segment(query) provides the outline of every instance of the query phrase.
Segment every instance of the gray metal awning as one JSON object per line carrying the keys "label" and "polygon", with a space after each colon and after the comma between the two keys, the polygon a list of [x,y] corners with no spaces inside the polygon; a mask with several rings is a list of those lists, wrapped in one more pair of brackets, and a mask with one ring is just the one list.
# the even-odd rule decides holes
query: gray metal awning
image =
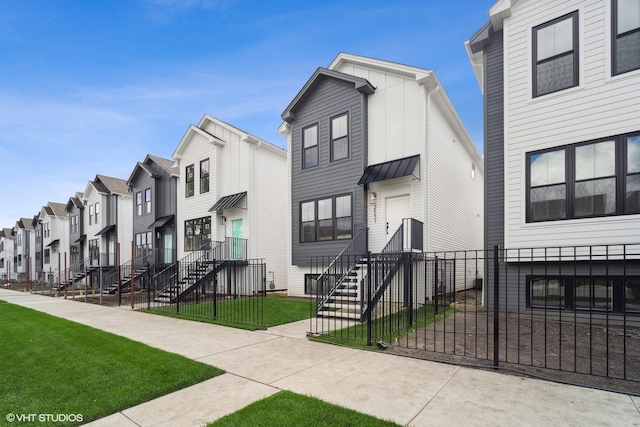
{"label": "gray metal awning", "polygon": [[47,245],[46,246],[46,247],[50,247],[54,245],[59,243],[59,239],[56,239],[52,241]]}
{"label": "gray metal awning", "polygon": [[153,223],[147,228],[149,229],[153,229],[162,227],[165,225],[174,218],[174,215],[167,215],[169,216],[164,216],[159,218]]}
{"label": "gray metal awning", "polygon": [[96,236],[100,236],[106,234],[111,231],[114,230],[115,230],[116,225],[114,223],[113,225],[109,225],[105,227],[97,233],[96,232]]}
{"label": "gray metal awning", "polygon": [[386,180],[411,175],[415,167],[419,160],[420,155],[415,155],[390,161],[368,166],[357,184],[362,185],[374,182]]}
{"label": "gray metal awning", "polygon": [[77,243],[82,242],[86,239],[86,235],[83,235],[79,237],[74,243]]}
{"label": "gray metal awning", "polygon": [[218,211],[218,212],[227,209],[234,207],[246,196],[247,191],[239,193],[222,197],[209,209],[209,212]]}

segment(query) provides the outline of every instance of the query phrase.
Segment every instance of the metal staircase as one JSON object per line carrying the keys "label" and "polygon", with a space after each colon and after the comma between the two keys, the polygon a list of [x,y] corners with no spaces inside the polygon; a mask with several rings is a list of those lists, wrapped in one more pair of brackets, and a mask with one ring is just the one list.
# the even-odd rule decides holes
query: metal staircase
{"label": "metal staircase", "polygon": [[[329,266],[317,279],[319,293],[322,294],[324,289],[328,289],[317,305],[317,317],[336,317],[361,321],[373,310],[405,263],[405,253],[415,250],[422,250],[422,222],[410,218],[404,220],[382,250],[374,256],[370,258],[363,252],[362,247],[366,248],[367,232],[360,232],[345,249],[333,260]],[[364,238],[364,244],[359,240]]]}
{"label": "metal staircase", "polygon": [[218,272],[232,264],[246,264],[246,239],[228,238],[223,242],[214,242],[208,243],[154,276],[153,281],[157,289],[161,289],[153,301],[164,303],[176,303],[186,298],[200,286],[206,286]]}

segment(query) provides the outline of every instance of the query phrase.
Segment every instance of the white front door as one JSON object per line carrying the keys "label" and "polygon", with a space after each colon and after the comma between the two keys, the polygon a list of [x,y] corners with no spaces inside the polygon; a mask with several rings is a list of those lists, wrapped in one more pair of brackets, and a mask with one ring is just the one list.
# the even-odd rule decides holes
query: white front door
{"label": "white front door", "polygon": [[410,204],[410,199],[408,194],[404,195],[385,198],[385,204],[386,236],[385,241],[387,241],[391,238],[402,223],[402,219],[411,217]]}

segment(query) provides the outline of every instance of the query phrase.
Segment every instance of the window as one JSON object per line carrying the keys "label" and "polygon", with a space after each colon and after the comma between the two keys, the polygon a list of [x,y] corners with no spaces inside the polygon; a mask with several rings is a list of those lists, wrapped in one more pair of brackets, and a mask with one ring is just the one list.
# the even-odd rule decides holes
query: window
{"label": "window", "polygon": [[640,2],[637,0],[613,0],[612,4],[613,30],[612,43],[613,75],[621,74],[633,70],[640,69]]}
{"label": "window", "polygon": [[318,166],[319,162],[318,141],[318,125],[316,124],[303,129],[303,167],[304,169],[313,167]]}
{"label": "window", "polygon": [[153,247],[153,236],[152,232],[145,232],[143,233],[137,233],[135,236],[135,255],[138,257],[144,256],[148,254],[152,251]]}
{"label": "window", "polygon": [[45,264],[49,264],[51,262],[50,259],[50,250],[51,249],[47,248],[45,249],[44,250],[44,262]]}
{"label": "window", "polygon": [[92,259],[99,259],[100,244],[100,240],[98,239],[91,239],[93,240],[89,240],[88,244],[89,250],[89,257]]}
{"label": "window", "polygon": [[527,307],[583,311],[620,312],[640,312],[640,277],[610,276],[606,277],[590,276],[577,276],[527,276],[527,284],[528,288],[527,301]]}
{"label": "window", "polygon": [[185,197],[192,197],[194,194],[194,165],[191,165],[186,167],[185,172],[186,179],[185,180]]}
{"label": "window", "polygon": [[578,15],[577,11],[533,28],[533,96],[536,97],[558,91],[578,85]]}
{"label": "window", "polygon": [[342,195],[329,198],[303,202],[300,205],[300,242],[304,243],[308,242],[332,240],[343,239],[350,239],[352,236],[352,230],[353,226],[352,219],[351,195]]}
{"label": "window", "polygon": [[79,250],[79,246],[77,245],[75,245],[70,247],[70,262],[73,263],[77,263],[80,259]]}
{"label": "window", "polygon": [[527,222],[583,218],[602,216],[640,213],[640,134],[618,136],[596,141],[576,144],[539,152],[527,154]]}
{"label": "window", "polygon": [[348,114],[345,114],[331,119],[331,161],[334,161],[347,158],[349,155],[348,128]]}
{"label": "window", "polygon": [[44,233],[44,237],[46,238],[50,237],[50,223],[48,222],[46,223],[44,223],[43,227]]}
{"label": "window", "polygon": [[94,224],[94,205],[90,205],[89,208],[89,225]]}
{"label": "window", "polygon": [[95,218],[96,224],[99,223],[100,206],[98,201],[97,203],[96,201],[95,206]]}
{"label": "window", "polygon": [[209,164],[209,158],[200,162],[200,193],[204,193],[209,192],[210,187],[209,184],[210,169]]}
{"label": "window", "polygon": [[75,215],[71,217],[71,223],[70,227],[71,229],[71,233],[77,233],[79,232],[78,215]]}
{"label": "window", "polygon": [[204,245],[211,241],[211,216],[197,219],[185,221],[185,251],[191,251],[200,249]]}
{"label": "window", "polygon": [[543,153],[530,155],[528,163],[530,175],[529,182],[530,217],[531,221],[536,221],[556,219],[561,219],[566,217],[566,184],[565,161],[565,150],[558,150]]}
{"label": "window", "polygon": [[630,213],[640,213],[640,135],[626,137],[626,149],[627,153],[626,160],[626,176],[625,183],[626,187],[625,198],[625,212]]}
{"label": "window", "polygon": [[142,192],[138,191],[140,192],[136,192],[136,215],[138,216],[142,216]]}
{"label": "window", "polygon": [[575,148],[575,179],[575,217],[603,215],[615,213],[616,207],[615,146],[615,141],[605,141],[598,143],[583,145]]}
{"label": "window", "polygon": [[151,190],[152,189],[149,188],[145,189],[145,213],[151,213],[152,211],[152,205]]}

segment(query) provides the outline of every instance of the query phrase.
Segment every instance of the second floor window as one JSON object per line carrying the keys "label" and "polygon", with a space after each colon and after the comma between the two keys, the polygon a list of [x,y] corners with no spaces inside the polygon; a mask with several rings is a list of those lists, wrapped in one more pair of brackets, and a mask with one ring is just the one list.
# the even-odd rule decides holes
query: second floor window
{"label": "second floor window", "polygon": [[90,205],[89,208],[89,225],[90,225],[94,224],[95,220],[94,219],[94,209],[95,209],[94,205]]}
{"label": "second floor window", "polygon": [[192,197],[194,194],[194,165],[190,165],[185,168],[185,197]]}
{"label": "second floor window", "polygon": [[136,214],[137,216],[141,216],[142,214],[142,192],[136,192]]}
{"label": "second floor window", "polygon": [[533,28],[533,97],[545,95],[578,85],[578,12],[574,12]]}
{"label": "second floor window", "polygon": [[99,202],[96,202],[95,205],[95,223],[98,224],[100,220],[99,215],[100,217],[100,206]]}
{"label": "second floor window", "polygon": [[209,186],[209,178],[210,174],[209,159],[207,159],[200,162],[200,193],[204,193],[209,192],[210,187]]}
{"label": "second floor window", "polygon": [[621,74],[633,70],[640,69],[640,1],[636,0],[613,0],[612,5],[613,11],[612,15],[613,19],[612,55],[613,61],[613,75]]}
{"label": "second floor window", "polygon": [[71,223],[70,225],[71,233],[78,233],[79,231],[78,215],[75,215],[71,217]]}
{"label": "second floor window", "polygon": [[303,154],[302,152],[303,169],[310,168],[316,166],[318,166],[319,162],[318,137],[318,125],[316,124],[303,129]]}
{"label": "second floor window", "polygon": [[145,189],[145,213],[151,213],[152,211],[152,207],[151,190],[152,189],[149,188]]}
{"label": "second floor window", "polygon": [[347,158],[349,155],[348,121],[348,114],[344,114],[331,119],[331,161],[334,161]]}

